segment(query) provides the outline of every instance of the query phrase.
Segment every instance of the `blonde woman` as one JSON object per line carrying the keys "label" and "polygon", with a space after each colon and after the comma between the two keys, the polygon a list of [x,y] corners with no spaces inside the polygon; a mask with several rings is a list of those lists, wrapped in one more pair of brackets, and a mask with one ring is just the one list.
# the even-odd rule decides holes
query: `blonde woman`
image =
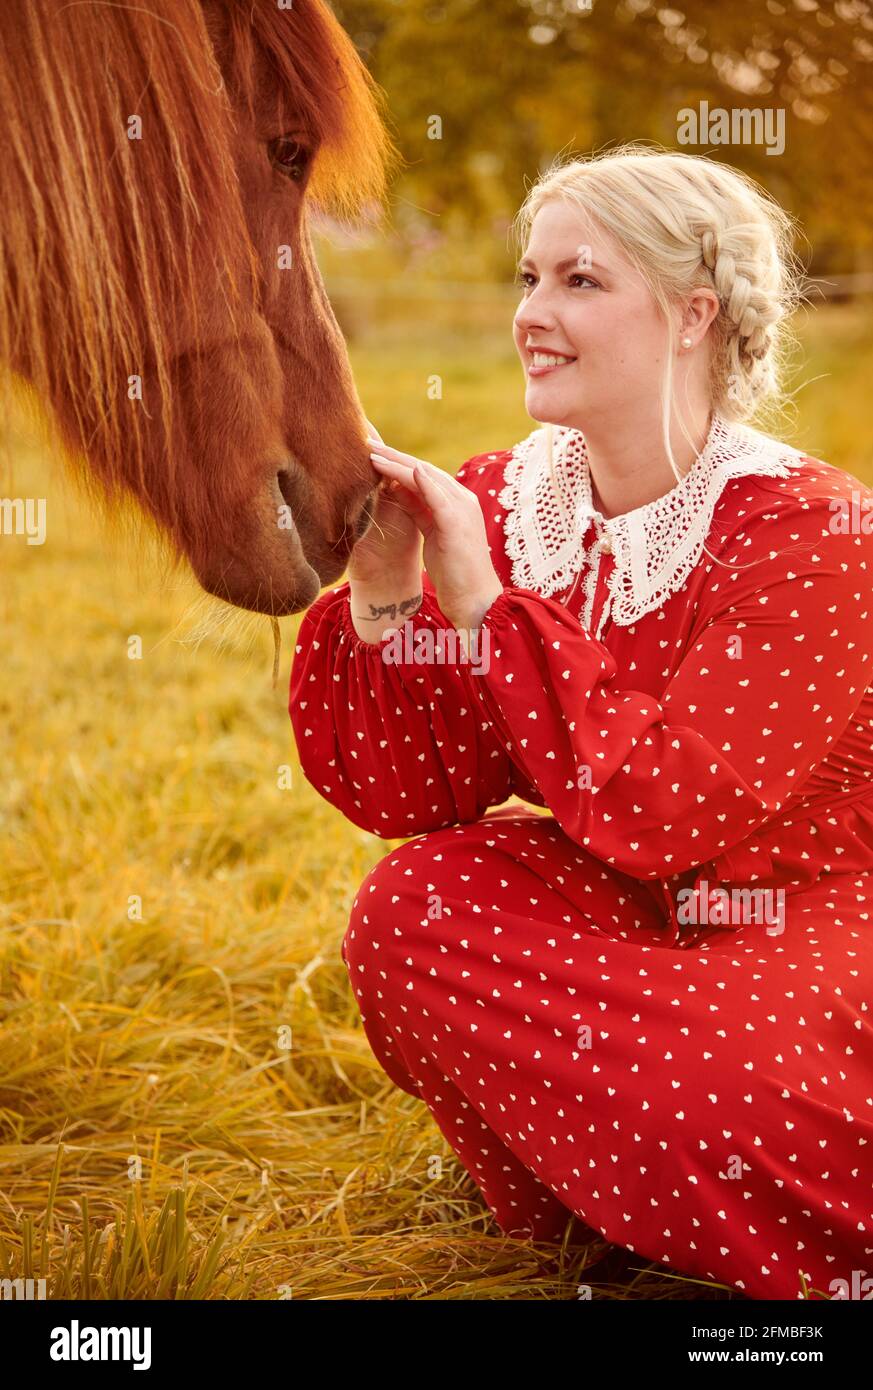
{"label": "blonde woman", "polygon": [[[395,1084],[424,1100],[505,1232],[559,1241],[571,1215],[641,1256],[761,1298],[830,1297],[856,1269],[873,1269],[873,928],[869,919],[873,861],[872,538],[861,523],[873,496],[854,479],[746,424],[778,391],[783,330],[797,296],[788,217],[752,181],[707,158],[632,148],[556,165],[532,188],[520,213],[522,294],[513,327],[535,430],[521,444],[470,458],[455,478],[374,438],[374,463],[383,477],[377,524],[355,549],[349,582],[324,594],[303,618],[292,677],[290,712],[306,777],[355,824],[384,837],[417,836],[376,865],[357,894],[342,950],[372,1048]],[[548,811],[485,812],[515,795]],[[466,633],[467,647],[446,660],[445,629]],[[466,657],[471,635],[481,643],[478,671]]]}

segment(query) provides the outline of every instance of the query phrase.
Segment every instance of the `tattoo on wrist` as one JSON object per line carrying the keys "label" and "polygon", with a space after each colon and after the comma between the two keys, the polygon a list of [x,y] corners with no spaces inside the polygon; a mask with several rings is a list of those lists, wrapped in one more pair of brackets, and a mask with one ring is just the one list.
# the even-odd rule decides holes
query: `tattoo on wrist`
{"label": "tattoo on wrist", "polygon": [[370,609],[370,613],[366,615],[355,615],[360,621],[375,621],[387,617],[393,620],[398,616],[409,616],[419,609],[423,600],[423,592],[419,593],[404,600],[398,604],[394,603],[378,606],[372,604],[368,605]]}

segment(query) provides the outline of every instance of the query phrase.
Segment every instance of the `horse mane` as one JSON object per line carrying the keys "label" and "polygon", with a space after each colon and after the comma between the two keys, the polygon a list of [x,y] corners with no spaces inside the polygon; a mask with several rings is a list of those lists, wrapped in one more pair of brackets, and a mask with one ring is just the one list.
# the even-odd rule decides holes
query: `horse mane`
{"label": "horse mane", "polygon": [[[149,0],[141,6],[97,0],[1,0],[0,25],[0,356],[50,408],[81,479],[95,496],[119,506],[131,485],[142,500],[159,498],[163,515],[172,519],[176,492],[171,365],[179,320],[190,321],[195,270],[211,263],[215,294],[222,296],[233,324],[245,292],[257,286],[257,266],[243,211],[232,149],[235,95],[252,107],[257,96],[256,57],[267,61],[289,89],[304,120],[322,142],[306,195],[307,204],[344,221],[383,201],[387,172],[396,153],[383,124],[380,95],[349,38],[323,0],[303,0],[283,10],[272,0],[213,0],[229,39],[232,82],[223,82],[206,15],[198,0]],[[168,456],[162,469],[145,470],[144,412],[161,415]],[[127,376],[147,372],[152,389],[139,408],[131,408]],[[126,132],[131,115],[142,118],[144,138],[130,141]],[[139,461],[122,477],[122,453]]]}

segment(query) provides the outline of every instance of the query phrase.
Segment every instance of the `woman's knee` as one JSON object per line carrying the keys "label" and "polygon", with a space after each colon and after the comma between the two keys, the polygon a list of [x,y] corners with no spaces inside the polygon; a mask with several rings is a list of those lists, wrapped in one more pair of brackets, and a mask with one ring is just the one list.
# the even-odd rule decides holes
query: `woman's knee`
{"label": "woman's knee", "polygon": [[362,882],[354,899],[342,946],[342,957],[350,971],[361,972],[366,960],[373,960],[375,953],[382,953],[380,959],[388,960],[392,946],[401,934],[401,925],[407,924],[421,877],[416,871],[416,847],[419,841],[411,841],[390,853],[377,863]]}

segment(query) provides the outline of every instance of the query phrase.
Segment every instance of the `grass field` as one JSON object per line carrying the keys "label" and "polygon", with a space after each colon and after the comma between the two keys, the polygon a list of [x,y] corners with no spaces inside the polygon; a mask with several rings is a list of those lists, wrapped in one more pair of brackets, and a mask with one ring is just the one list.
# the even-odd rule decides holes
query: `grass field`
{"label": "grass field", "polygon": [[[580,1273],[606,1249],[577,1225],[565,1247],[537,1246],[503,1237],[421,1103],[392,1087],[369,1052],[339,952],[351,902],[359,882],[392,845],[350,825],[302,780],[285,707],[296,619],[284,621],[281,684],[271,689],[272,649],[267,622],[238,614],[221,621],[189,580],[162,581],[148,550],[133,555],[73,498],[35,440],[24,431],[14,445],[14,493],[48,498],[48,539],[43,547],[0,536],[3,659],[0,830],[0,1277],[46,1277],[49,1297],[574,1299],[579,1280],[591,1282],[594,1298],[708,1298],[718,1293],[618,1252]],[[505,331],[428,333],[398,323],[370,333],[361,319],[351,349],[364,409],[389,442],[453,470],[471,453],[512,444],[534,427],[523,410],[520,371]],[[873,476],[873,415],[866,406],[873,355],[873,311],[856,307],[815,311],[804,327],[807,357],[789,438],[859,476]],[[442,400],[427,398],[432,375],[442,378]],[[142,638],[142,659],[128,659],[129,638]],[[292,766],[292,786],[279,790],[281,765]]]}

